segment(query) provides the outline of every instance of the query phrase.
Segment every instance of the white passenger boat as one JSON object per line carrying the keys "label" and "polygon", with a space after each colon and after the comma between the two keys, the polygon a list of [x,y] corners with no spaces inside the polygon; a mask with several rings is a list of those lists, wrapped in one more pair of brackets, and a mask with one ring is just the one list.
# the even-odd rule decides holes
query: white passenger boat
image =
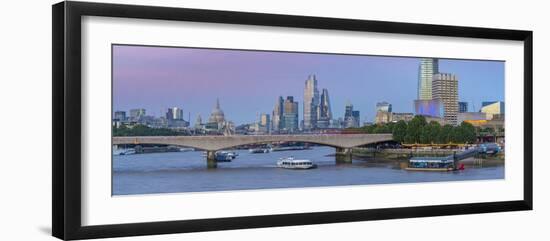
{"label": "white passenger boat", "polygon": [[283,158],[278,160],[280,161],[277,161],[277,166],[281,168],[290,169],[309,169],[317,167],[318,166],[309,160],[301,159],[303,160],[295,159],[292,157],[288,157],[290,158]]}

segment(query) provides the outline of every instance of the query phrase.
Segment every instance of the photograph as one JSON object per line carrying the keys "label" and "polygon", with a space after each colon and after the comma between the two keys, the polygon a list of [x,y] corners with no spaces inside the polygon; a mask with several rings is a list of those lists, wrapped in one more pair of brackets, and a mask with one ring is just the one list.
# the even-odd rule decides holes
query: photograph
{"label": "photograph", "polygon": [[226,191],[289,188],[301,188],[434,182],[479,181],[505,178],[505,60],[455,59],[424,56],[381,56],[377,55],[210,48],[178,46],[159,46],[111,44],[112,96],[112,196],[122,195]]}
{"label": "photograph", "polygon": [[219,241],[326,241],[403,240],[410,241],[539,240],[549,236],[550,205],[550,162],[545,151],[550,133],[550,81],[545,69],[549,68],[550,32],[549,10],[544,1],[452,1],[326,1],[304,0],[253,1],[63,0],[45,1],[6,1],[2,13],[2,76],[4,85],[0,89],[2,140],[2,195],[0,240],[50,241],[54,240]]}

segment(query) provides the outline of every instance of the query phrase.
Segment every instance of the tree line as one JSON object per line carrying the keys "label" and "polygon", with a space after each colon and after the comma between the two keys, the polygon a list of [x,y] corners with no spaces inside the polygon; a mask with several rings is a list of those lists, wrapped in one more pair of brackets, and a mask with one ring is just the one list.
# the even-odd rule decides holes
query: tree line
{"label": "tree line", "polygon": [[457,144],[472,143],[476,142],[476,128],[469,123],[463,122],[457,126],[448,125],[448,124],[442,126],[436,121],[427,122],[424,116],[415,116],[411,121],[407,122],[402,120],[395,123],[377,124],[354,129],[362,132],[375,134],[376,133],[392,133],[395,141],[406,144],[442,144],[455,143]]}
{"label": "tree line", "polygon": [[181,135],[181,133],[177,132],[177,131],[166,128],[152,128],[145,125],[135,125],[134,127],[130,128],[124,125],[122,125],[119,127],[113,127],[113,136],[172,136]]}

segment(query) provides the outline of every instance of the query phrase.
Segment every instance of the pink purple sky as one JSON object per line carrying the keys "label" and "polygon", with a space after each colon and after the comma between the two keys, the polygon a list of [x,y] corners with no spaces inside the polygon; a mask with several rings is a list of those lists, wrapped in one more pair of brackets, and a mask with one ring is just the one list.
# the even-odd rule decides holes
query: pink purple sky
{"label": "pink purple sky", "polygon": [[[302,120],[302,112],[304,81],[313,73],[317,76],[319,92],[324,88],[328,89],[334,118],[343,117],[345,104],[348,99],[361,114],[361,122],[374,120],[376,102],[386,101],[392,104],[394,112],[414,112],[413,102],[417,94],[419,58],[301,53],[165,47],[113,45],[113,111],[145,108],[148,115],[163,116],[168,107],[183,107],[185,120],[190,112],[192,125],[199,113],[204,121],[209,115],[218,97],[227,119],[239,124],[255,122],[258,113],[271,113],[278,97],[291,95],[299,102],[300,112],[299,116]],[[459,100],[469,102],[470,111],[479,109],[482,101],[504,100],[504,61],[452,60],[440,59],[440,71],[456,74],[459,78]]]}

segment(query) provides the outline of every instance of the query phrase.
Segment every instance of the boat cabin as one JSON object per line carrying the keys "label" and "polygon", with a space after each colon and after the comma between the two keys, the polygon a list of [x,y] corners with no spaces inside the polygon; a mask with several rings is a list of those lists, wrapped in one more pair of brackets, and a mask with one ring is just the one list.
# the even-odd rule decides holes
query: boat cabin
{"label": "boat cabin", "polygon": [[424,169],[429,170],[451,170],[455,168],[455,164],[453,159],[451,158],[453,157],[412,157],[409,161],[408,169],[411,170],[420,170]]}

